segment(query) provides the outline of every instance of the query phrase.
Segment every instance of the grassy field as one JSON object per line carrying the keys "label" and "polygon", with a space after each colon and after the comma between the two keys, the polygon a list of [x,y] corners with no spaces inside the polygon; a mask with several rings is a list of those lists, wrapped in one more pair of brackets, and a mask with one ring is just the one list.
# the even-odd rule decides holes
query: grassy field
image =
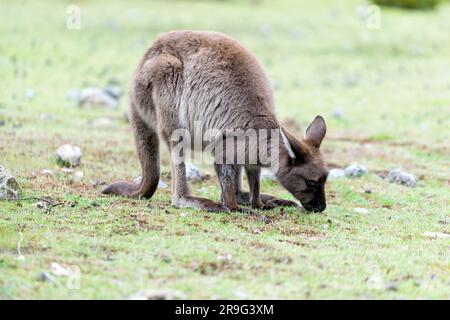
{"label": "grassy field", "polygon": [[[0,202],[0,299],[83,299],[126,298],[144,289],[179,290],[188,298],[381,299],[450,299],[450,242],[448,238],[429,239],[424,232],[450,233],[449,191],[450,75],[450,4],[445,4],[435,11],[423,12],[382,9],[380,30],[369,30],[357,7],[368,4],[363,1],[267,1],[85,1],[76,1],[81,9],[81,30],[69,30],[66,26],[68,1],[5,1],[0,4],[0,163],[17,177],[24,197],[50,197],[62,204],[49,210],[38,209],[32,201]],[[121,178],[130,179],[140,173],[131,131],[123,116],[127,108],[126,94],[121,98],[119,109],[81,108],[66,95],[67,91],[91,85],[102,86],[114,79],[126,91],[130,76],[142,54],[158,33],[175,29],[203,29],[221,31],[237,38],[260,58],[274,84],[279,119],[295,119],[303,128],[318,113],[327,119],[328,133],[322,148],[329,167],[344,167],[355,162],[367,166],[370,172],[360,178],[330,180],[327,185],[328,208],[323,214],[311,214],[295,209],[277,209],[264,213],[271,221],[267,224],[245,213],[210,213],[176,209],[170,206],[170,188],[160,189],[150,201],[100,196],[101,182]],[[55,162],[54,151],[64,142],[82,147],[82,179],[63,172]],[[399,167],[420,177],[416,189],[392,184],[382,177],[387,171]],[[66,285],[67,278],[51,272],[51,263],[80,270],[80,288]],[[219,186],[214,178],[191,185],[195,194],[218,200]],[[293,199],[276,182],[264,181],[262,191]],[[163,153],[163,180],[170,185],[167,156]],[[110,124],[98,126],[95,121],[106,117],[112,119]],[[39,174],[44,169],[54,170],[54,177]],[[42,281],[43,271],[56,277]],[[367,208],[367,213],[354,212],[357,207]],[[213,172],[212,168],[202,164],[202,171]],[[22,257],[17,252],[20,241]]]}

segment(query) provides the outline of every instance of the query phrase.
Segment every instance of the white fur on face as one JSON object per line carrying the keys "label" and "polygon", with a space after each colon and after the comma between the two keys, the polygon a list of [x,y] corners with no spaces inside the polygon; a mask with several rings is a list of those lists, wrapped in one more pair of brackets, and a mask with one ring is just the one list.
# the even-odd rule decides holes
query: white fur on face
{"label": "white fur on face", "polygon": [[296,157],[292,149],[287,137],[286,136],[282,128],[280,128],[280,131],[282,139],[288,153],[291,158],[295,159]]}

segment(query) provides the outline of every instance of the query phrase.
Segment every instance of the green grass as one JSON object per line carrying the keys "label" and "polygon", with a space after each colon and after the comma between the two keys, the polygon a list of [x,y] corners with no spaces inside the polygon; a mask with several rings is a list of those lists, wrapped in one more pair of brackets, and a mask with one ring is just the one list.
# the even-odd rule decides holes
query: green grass
{"label": "green grass", "polygon": [[[82,30],[67,30],[66,25],[66,1],[18,1],[0,3],[0,122],[0,163],[16,175],[25,196],[49,196],[63,204],[48,211],[37,209],[32,202],[0,202],[0,299],[65,298],[85,299],[124,298],[146,288],[181,290],[189,298],[252,298],[367,298],[450,299],[450,272],[449,239],[426,239],[424,232],[450,232],[449,202],[450,62],[450,5],[444,4],[434,11],[406,11],[382,8],[380,30],[369,30],[355,11],[360,1],[262,1],[80,1]],[[118,111],[78,108],[65,94],[70,88],[80,89],[87,85],[103,85],[114,78],[126,89],[132,70],[157,33],[174,29],[202,29],[222,31],[237,38],[258,56],[277,85],[275,93],[279,118],[294,118],[304,127],[318,113],[326,118],[329,130],[322,149],[329,164],[342,167],[355,162],[367,166],[371,172],[359,179],[334,180],[327,183],[328,209],[322,214],[310,214],[292,209],[266,211],[271,222],[266,224],[244,213],[216,214],[176,209],[170,206],[170,188],[158,191],[150,201],[100,196],[96,182],[132,177],[140,173],[130,126],[121,118],[128,105],[123,97]],[[84,179],[77,180],[62,172],[55,163],[54,152],[64,141],[82,146]],[[79,266],[81,274],[80,289],[68,289],[63,276],[56,283],[38,281],[38,274],[49,269],[54,261],[65,267]],[[400,166],[422,178],[414,189],[388,183],[377,174]],[[191,185],[195,193],[218,201],[219,187],[214,179]],[[277,183],[264,181],[263,191],[292,199]],[[93,127],[89,122],[104,116],[113,117],[113,124],[104,128]],[[18,260],[17,247],[21,232],[24,236],[21,245],[24,260]],[[38,173],[45,168],[55,170],[55,177],[44,177]],[[379,287],[369,285],[373,278],[384,279]],[[342,118],[332,117],[334,109],[344,110]],[[166,153],[162,157],[164,174],[168,172]],[[355,207],[366,207],[368,214],[355,213]],[[35,92],[35,98],[26,97],[27,88]],[[42,120],[42,115],[51,115],[52,120]]]}

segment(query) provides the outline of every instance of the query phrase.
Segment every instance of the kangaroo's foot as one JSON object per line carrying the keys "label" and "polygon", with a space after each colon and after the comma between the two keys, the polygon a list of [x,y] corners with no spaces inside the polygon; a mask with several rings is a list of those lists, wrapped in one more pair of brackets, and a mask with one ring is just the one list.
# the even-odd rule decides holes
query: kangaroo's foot
{"label": "kangaroo's foot", "polygon": [[231,210],[226,207],[220,204],[214,202],[208,199],[196,197],[188,196],[183,197],[172,200],[172,204],[176,207],[181,208],[188,208],[200,210],[210,212],[228,212]]}
{"label": "kangaroo's foot", "polygon": [[[298,207],[298,204],[292,201],[278,198],[267,194],[261,194],[260,199],[261,197],[261,202],[259,203],[252,204],[252,208],[257,209],[268,210],[273,209],[277,207]],[[250,205],[250,192],[239,192],[236,197],[238,204],[245,205]]]}

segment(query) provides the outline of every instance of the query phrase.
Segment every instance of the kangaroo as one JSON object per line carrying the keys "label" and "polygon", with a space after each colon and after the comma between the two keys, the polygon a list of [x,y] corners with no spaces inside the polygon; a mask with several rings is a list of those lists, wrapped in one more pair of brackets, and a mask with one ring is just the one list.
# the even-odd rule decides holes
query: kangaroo
{"label": "kangaroo", "polygon": [[[279,206],[298,206],[295,202],[260,193],[260,169],[265,166],[271,168],[279,182],[299,201],[306,210],[320,212],[326,209],[325,186],[328,173],[319,149],[326,132],[326,125],[322,116],[317,116],[306,129],[304,139],[298,139],[281,126],[275,115],[273,93],[269,80],[257,58],[238,42],[230,37],[218,32],[175,31],[161,34],[147,51],[137,67],[131,82],[130,99],[130,118],[142,171],[141,185],[124,181],[116,181],[104,189],[102,193],[132,197],[151,198],[158,185],[160,175],[159,138],[168,145],[170,157],[172,184],[172,204],[177,207],[187,207],[210,211],[232,211],[240,209],[239,205],[249,205],[253,208],[270,209]],[[259,159],[254,163],[225,163],[215,162],[215,169],[221,189],[221,203],[216,203],[211,200],[192,196],[188,186],[183,152],[176,150],[178,140],[172,137],[174,132],[181,128],[195,136],[195,126],[199,124],[205,129],[229,130],[234,129],[274,130],[279,133],[278,137],[267,138],[273,142],[271,146],[253,145],[250,149],[266,148],[268,153],[278,154],[277,166],[266,165]],[[250,192],[242,192],[241,179],[242,167],[248,178]]]}

